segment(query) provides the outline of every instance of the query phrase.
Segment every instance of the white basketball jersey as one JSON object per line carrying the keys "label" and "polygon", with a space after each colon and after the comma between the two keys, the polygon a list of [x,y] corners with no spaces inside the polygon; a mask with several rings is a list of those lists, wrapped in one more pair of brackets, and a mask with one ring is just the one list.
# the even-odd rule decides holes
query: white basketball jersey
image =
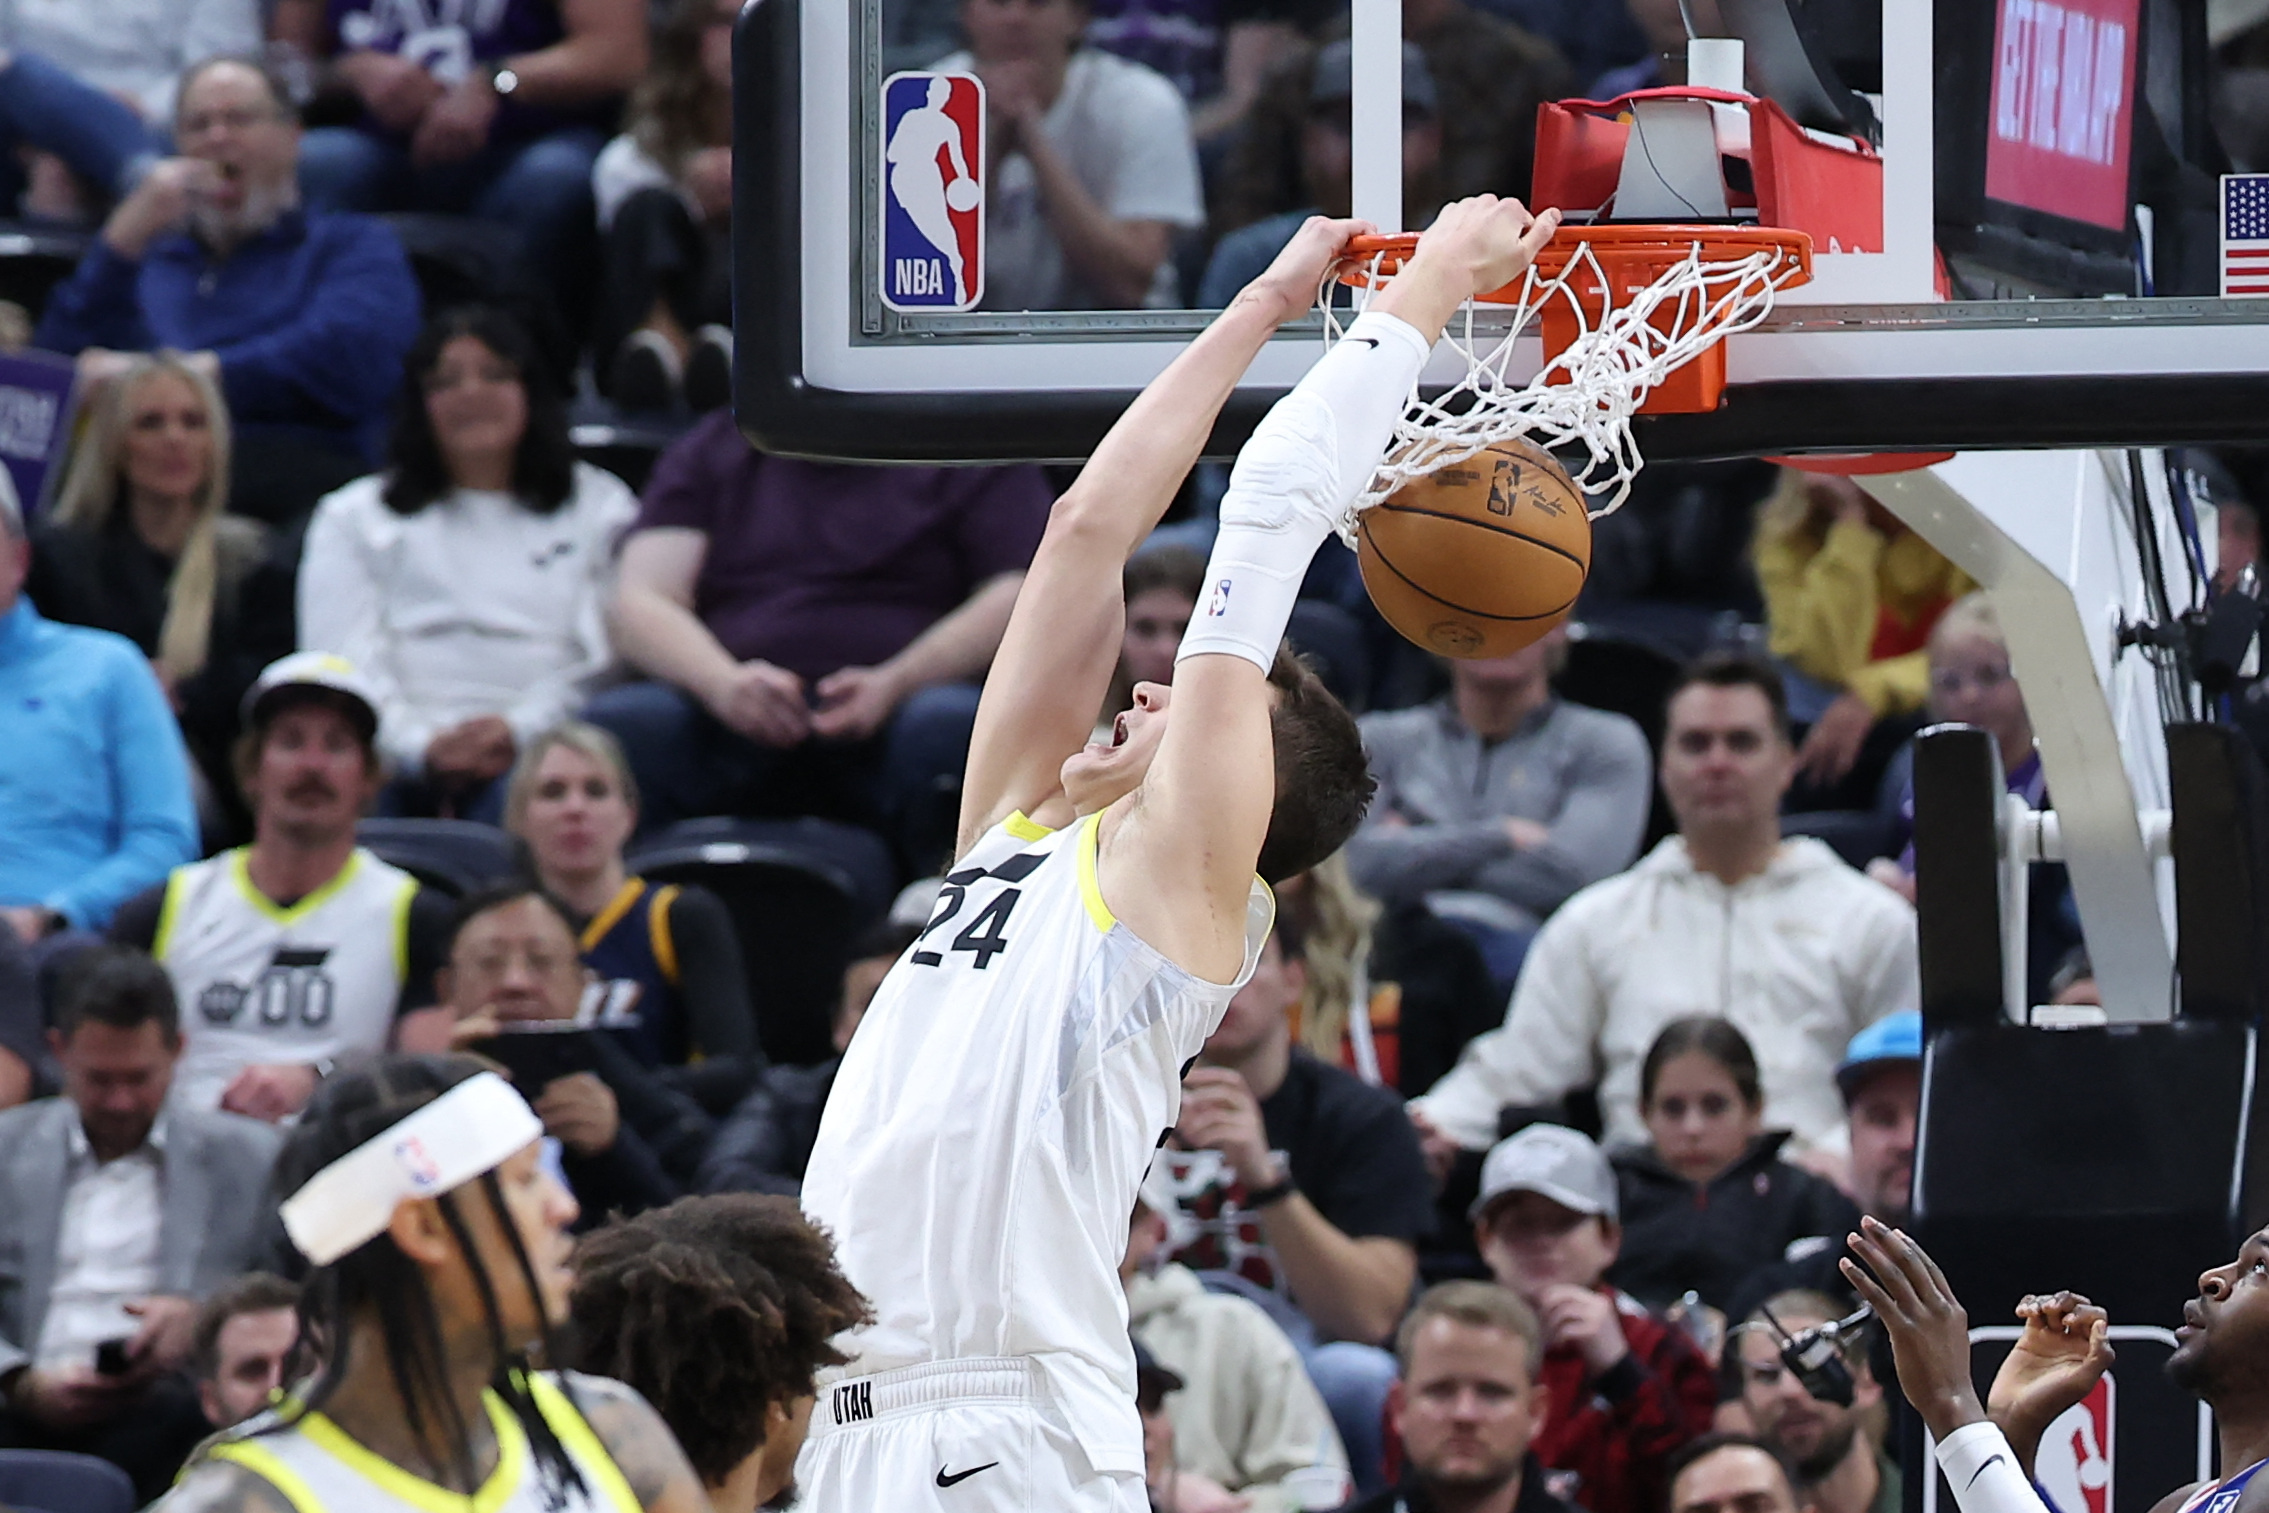
{"label": "white basketball jersey", "polygon": [[181,1107],[214,1110],[230,1081],[244,1066],[267,1063],[310,1063],[351,1051],[380,1051],[387,1041],[407,972],[409,911],[418,886],[415,879],[358,847],[335,878],[289,908],[278,906],[253,886],[241,847],[171,873],[152,950],[174,978],[185,1044],[170,1097]]}
{"label": "white basketball jersey", "polygon": [[1178,1119],[1182,1076],[1253,967],[1273,919],[1273,899],[1257,879],[1250,894],[1244,963],[1235,984],[1210,984],[1172,963],[1112,917],[1095,879],[1099,815],[1053,833],[1018,815],[981,838],[948,876],[926,929],[878,989],[832,1087],[802,1190],[805,1211],[832,1231],[844,1273],[874,1304],[875,1322],[837,1341],[853,1358],[822,1382],[943,1360],[1029,1356],[1041,1370],[1047,1394],[1098,1471],[1141,1474],[1144,1464],[1125,1298],[1118,1275],[1139,1184],[1155,1149]]}
{"label": "white basketball jersey", "polygon": [[547,1426],[568,1453],[584,1484],[580,1494],[570,1487],[561,1500],[549,1496],[533,1458],[526,1430],[492,1391],[483,1395],[498,1443],[498,1461],[485,1484],[470,1499],[415,1477],[361,1445],[320,1412],[307,1413],[287,1429],[260,1432],[274,1417],[266,1413],[211,1445],[204,1453],[211,1458],[235,1462],[261,1476],[300,1513],[432,1513],[438,1509],[464,1508],[484,1513],[640,1513],[641,1505],[603,1443],[547,1372],[531,1378],[532,1391]]}

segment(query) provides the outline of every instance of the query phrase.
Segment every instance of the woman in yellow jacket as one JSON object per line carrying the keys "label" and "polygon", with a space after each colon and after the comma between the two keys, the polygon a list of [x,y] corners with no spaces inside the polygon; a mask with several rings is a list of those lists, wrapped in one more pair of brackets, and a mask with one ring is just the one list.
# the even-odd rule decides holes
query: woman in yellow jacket
{"label": "woman in yellow jacket", "polygon": [[1923,709],[1929,691],[1928,636],[1940,613],[1977,584],[1847,478],[1788,469],[1761,509],[1751,551],[1766,606],[1770,652],[1789,674],[1792,719],[1809,727],[1798,753],[1798,785],[1856,808],[1873,806],[1868,767],[1879,773],[1883,762],[1861,763],[1870,735],[1891,719],[1878,744],[1886,761],[1905,719]]}

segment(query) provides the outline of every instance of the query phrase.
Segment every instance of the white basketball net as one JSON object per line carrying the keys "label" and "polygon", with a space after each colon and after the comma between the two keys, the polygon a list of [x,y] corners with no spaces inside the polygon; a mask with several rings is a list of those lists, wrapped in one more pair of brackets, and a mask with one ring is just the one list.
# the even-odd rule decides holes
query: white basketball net
{"label": "white basketball net", "polygon": [[[1431,401],[1414,390],[1378,470],[1343,522],[1341,535],[1353,545],[1356,515],[1412,480],[1463,460],[1502,440],[1523,439],[1548,450],[1581,445],[1588,460],[1571,478],[1590,497],[1606,500],[1589,512],[1594,520],[1619,508],[1643,462],[1629,423],[1652,389],[1713,343],[1755,326],[1769,314],[1778,287],[1800,276],[1798,262],[1771,245],[1731,260],[1707,262],[1697,242],[1683,261],[1619,304],[1609,301],[1595,325],[1573,285],[1596,291],[1614,288],[1590,242],[1582,241],[1559,274],[1547,275],[1532,266],[1524,276],[1517,304],[1496,305],[1512,322],[1499,336],[1476,330],[1476,304],[1469,300],[1442,336],[1465,360],[1467,371],[1461,379]],[[1508,377],[1515,345],[1554,299],[1572,313],[1578,334],[1566,351],[1523,385]],[[1345,334],[1341,312],[1333,308],[1336,273],[1327,276],[1320,293],[1327,349]],[[1366,309],[1381,283],[1382,252],[1364,270],[1368,281],[1354,288],[1354,315]]]}

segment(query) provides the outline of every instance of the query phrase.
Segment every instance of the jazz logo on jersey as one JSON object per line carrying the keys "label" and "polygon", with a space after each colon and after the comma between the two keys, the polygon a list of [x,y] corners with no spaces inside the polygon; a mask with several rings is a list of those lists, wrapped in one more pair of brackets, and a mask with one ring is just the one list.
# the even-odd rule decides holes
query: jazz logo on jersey
{"label": "jazz logo on jersey", "polygon": [[982,82],[970,75],[902,71],[883,84],[883,128],[881,261],[882,299],[889,308],[908,311],[968,310],[982,297],[985,238],[985,100]]}
{"label": "jazz logo on jersey", "polygon": [[2054,1420],[2040,1440],[2036,1458],[2036,1479],[2042,1489],[2053,1497],[2060,1513],[2113,1513],[2112,1498],[2116,1386],[2114,1374],[2106,1372],[2087,1397]]}

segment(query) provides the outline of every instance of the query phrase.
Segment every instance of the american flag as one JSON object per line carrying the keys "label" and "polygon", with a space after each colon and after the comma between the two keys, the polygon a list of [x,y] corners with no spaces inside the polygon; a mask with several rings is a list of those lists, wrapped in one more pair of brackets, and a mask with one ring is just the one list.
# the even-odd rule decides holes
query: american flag
{"label": "american flag", "polygon": [[2221,291],[2224,297],[2269,295],[2269,174],[2223,175],[2221,183],[2223,217],[2222,226]]}

